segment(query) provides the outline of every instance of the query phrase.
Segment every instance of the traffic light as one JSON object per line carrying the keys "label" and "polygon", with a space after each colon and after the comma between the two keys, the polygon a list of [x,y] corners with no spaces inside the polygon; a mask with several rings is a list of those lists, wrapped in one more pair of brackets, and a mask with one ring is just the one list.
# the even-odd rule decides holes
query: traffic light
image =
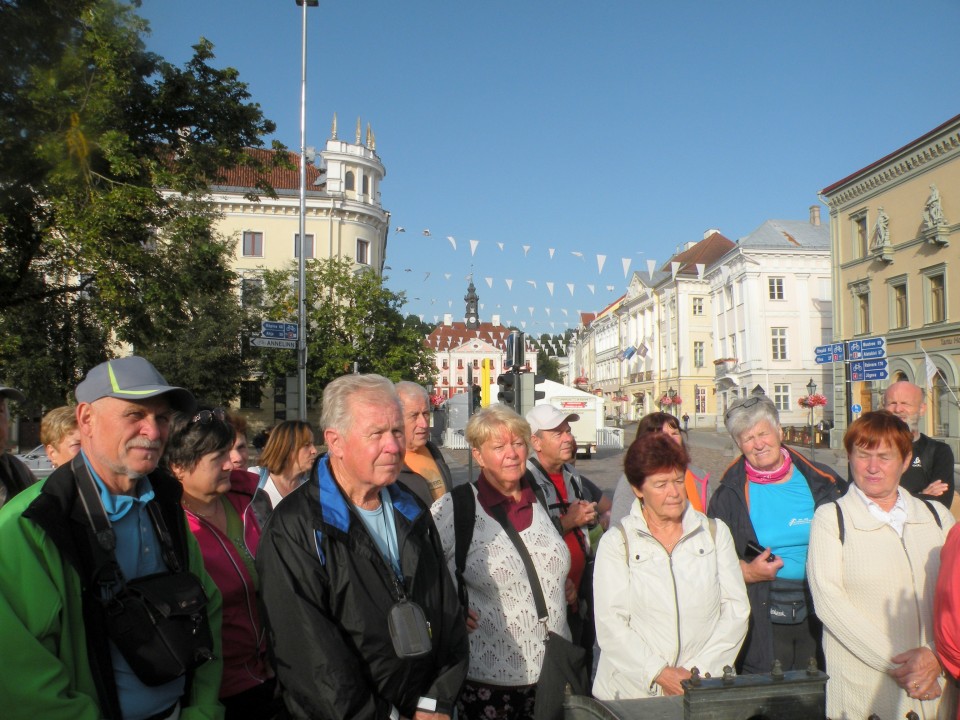
{"label": "traffic light", "polygon": [[499,389],[497,398],[500,403],[508,406],[516,410],[517,408],[518,393],[517,382],[518,374],[511,372],[498,375],[497,384]]}
{"label": "traffic light", "polygon": [[538,385],[542,387],[545,380],[544,376],[536,375],[529,373],[523,373],[519,375],[520,381],[520,406],[517,410],[522,416],[531,411],[537,403],[538,400],[542,400],[545,396],[545,391],[536,389]]}

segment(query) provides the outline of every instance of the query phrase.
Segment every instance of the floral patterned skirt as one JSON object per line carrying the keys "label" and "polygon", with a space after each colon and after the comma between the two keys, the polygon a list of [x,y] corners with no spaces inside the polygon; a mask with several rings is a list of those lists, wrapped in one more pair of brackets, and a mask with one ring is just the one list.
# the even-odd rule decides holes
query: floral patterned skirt
{"label": "floral patterned skirt", "polygon": [[533,720],[536,685],[516,686],[497,686],[469,680],[464,683],[457,705],[458,720]]}

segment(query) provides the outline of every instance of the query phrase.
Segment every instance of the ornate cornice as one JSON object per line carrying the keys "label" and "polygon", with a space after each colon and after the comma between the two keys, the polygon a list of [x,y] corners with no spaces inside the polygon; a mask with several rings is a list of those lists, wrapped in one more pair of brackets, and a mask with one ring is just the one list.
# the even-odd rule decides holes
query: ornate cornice
{"label": "ornate cornice", "polygon": [[929,135],[918,140],[841,181],[824,189],[821,194],[829,208],[834,211],[864,196],[872,193],[909,175],[916,173],[932,163],[942,162],[954,155],[960,154],[960,119],[957,119]]}

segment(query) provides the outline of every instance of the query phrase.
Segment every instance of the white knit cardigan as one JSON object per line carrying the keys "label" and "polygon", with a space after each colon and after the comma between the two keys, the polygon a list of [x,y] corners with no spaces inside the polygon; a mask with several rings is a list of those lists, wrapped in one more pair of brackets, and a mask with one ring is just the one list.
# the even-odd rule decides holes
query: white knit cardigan
{"label": "white knit cardigan", "polygon": [[[476,518],[472,540],[467,554],[464,575],[468,587],[470,607],[479,613],[479,627],[469,635],[470,657],[468,678],[475,681],[511,687],[530,685],[538,680],[543,659],[545,631],[538,619],[531,587],[521,557],[501,525],[486,512],[476,499]],[[532,524],[520,534],[538,572],[549,616],[547,628],[569,639],[564,592],[565,581],[570,568],[569,549],[540,503],[534,502]],[[431,508],[451,575],[455,572],[455,539],[452,496],[449,492],[435,502]]]}

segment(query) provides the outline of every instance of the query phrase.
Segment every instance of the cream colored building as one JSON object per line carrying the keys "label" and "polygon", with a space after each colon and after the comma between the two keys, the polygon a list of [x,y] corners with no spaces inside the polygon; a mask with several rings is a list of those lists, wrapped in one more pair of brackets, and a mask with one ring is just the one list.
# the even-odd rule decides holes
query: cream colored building
{"label": "cream colored building", "polygon": [[[917,139],[820,191],[829,209],[833,267],[834,341],[846,341],[868,337],[885,337],[890,379],[874,382],[847,382],[841,362],[831,366],[837,396],[848,407],[855,402],[866,410],[880,408],[882,389],[900,377],[926,387],[929,367],[934,370],[926,418],[921,423],[921,432],[948,442],[958,456],[960,428],[956,393],[960,378],[960,210],[960,114]],[[838,431],[845,427],[847,418],[838,414]]]}
{"label": "cream colored building", "polygon": [[[390,215],[381,206],[381,187],[386,171],[377,153],[372,130],[367,126],[365,139],[361,142],[361,123],[358,119],[353,143],[338,138],[336,117],[330,135],[319,155],[319,162],[307,166],[306,216],[305,225],[305,258],[350,258],[357,268],[369,268],[381,275],[385,259]],[[212,186],[210,196],[222,218],[218,225],[219,232],[237,240],[234,268],[247,283],[257,282],[263,270],[291,268],[297,261],[297,242],[300,219],[300,189],[299,153],[290,153],[293,169],[275,169],[268,178],[277,193],[276,199],[262,196],[256,201],[245,196],[253,190],[254,176],[248,169],[239,167],[228,170],[222,184]],[[250,150],[266,159],[272,150]]]}

